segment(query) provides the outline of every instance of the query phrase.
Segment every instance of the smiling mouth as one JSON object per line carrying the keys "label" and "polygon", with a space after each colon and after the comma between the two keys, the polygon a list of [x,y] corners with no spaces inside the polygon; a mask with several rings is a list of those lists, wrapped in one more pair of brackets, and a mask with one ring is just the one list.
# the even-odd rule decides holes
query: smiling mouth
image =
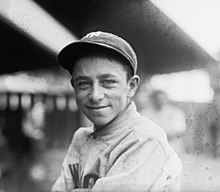
{"label": "smiling mouth", "polygon": [[88,106],[89,109],[94,110],[98,110],[103,109],[109,107],[107,106]]}

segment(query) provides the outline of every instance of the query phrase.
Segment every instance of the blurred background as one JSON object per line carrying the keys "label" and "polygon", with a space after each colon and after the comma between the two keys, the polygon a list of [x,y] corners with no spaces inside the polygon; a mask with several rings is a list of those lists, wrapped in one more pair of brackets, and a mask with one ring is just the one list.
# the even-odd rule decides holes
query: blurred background
{"label": "blurred background", "polygon": [[90,31],[107,31],[115,33],[129,41],[137,53],[139,66],[138,73],[141,78],[141,84],[134,99],[137,105],[138,111],[156,123],[163,127],[167,134],[169,142],[180,157],[183,163],[183,172],[181,180],[182,191],[220,191],[220,40],[219,36],[220,32],[220,4],[219,0],[108,0],[104,1],[98,0],[0,0],[0,146],[0,192],[43,192],[50,191],[51,186],[58,176],[63,159],[71,140],[73,134],[79,126],[90,124],[88,120],[79,112],[75,102],[74,92],[69,83],[70,77],[68,73],[59,67],[56,58],[59,51],[67,44],[80,38]]}

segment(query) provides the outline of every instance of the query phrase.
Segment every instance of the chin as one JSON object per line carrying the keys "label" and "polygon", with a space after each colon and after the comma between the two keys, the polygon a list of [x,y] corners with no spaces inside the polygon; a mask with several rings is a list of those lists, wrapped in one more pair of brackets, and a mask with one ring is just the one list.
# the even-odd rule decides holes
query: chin
{"label": "chin", "polygon": [[101,127],[106,125],[111,121],[93,121],[94,125],[98,126],[102,126]]}
{"label": "chin", "polygon": [[108,119],[90,119],[90,121],[92,121],[95,126],[101,127],[106,125],[112,120]]}

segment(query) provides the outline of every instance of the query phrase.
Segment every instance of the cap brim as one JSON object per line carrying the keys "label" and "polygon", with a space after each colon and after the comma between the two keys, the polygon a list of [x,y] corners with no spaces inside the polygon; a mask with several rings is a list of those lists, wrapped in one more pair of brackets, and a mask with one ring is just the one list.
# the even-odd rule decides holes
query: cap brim
{"label": "cap brim", "polygon": [[78,59],[90,49],[95,48],[93,47],[97,45],[95,45],[90,43],[84,42],[76,42],[72,43],[63,48],[59,54],[58,55],[58,61],[61,66],[66,69],[70,71],[71,73],[74,64]]}

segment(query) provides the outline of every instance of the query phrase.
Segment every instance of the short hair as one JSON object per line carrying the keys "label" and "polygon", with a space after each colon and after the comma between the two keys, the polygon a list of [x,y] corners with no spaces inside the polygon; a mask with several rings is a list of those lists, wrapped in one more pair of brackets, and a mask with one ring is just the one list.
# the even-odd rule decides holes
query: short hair
{"label": "short hair", "polygon": [[[130,79],[134,74],[132,67],[128,60],[118,53],[116,51],[103,47],[95,46],[97,47],[89,48],[84,52],[83,52],[79,55],[75,61],[72,62],[76,63],[80,58],[88,56],[93,56],[98,55],[96,56],[106,55],[109,60],[115,59],[117,61],[122,65],[126,73],[127,81],[130,80]],[[73,70],[74,68],[74,63],[73,65]],[[72,70],[71,73],[72,75]]]}

